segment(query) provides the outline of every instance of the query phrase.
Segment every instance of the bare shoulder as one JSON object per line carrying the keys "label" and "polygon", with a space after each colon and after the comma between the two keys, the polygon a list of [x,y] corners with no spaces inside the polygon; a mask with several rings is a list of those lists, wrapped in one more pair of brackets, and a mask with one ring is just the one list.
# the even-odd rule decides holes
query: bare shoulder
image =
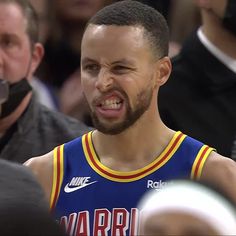
{"label": "bare shoulder", "polygon": [[203,169],[202,178],[205,179],[211,178],[217,176],[222,177],[229,178],[230,175],[232,175],[236,177],[236,162],[229,158],[223,156],[213,151],[209,156],[207,160]]}
{"label": "bare shoulder", "polygon": [[213,151],[208,158],[203,168],[201,179],[202,180],[211,184],[218,187],[231,198],[236,204],[236,187],[235,189],[236,183],[236,162],[229,158],[223,156]]}
{"label": "bare shoulder", "polygon": [[24,165],[29,167],[36,175],[36,177],[39,173],[41,176],[41,171],[48,171],[49,168],[50,170],[53,164],[53,151],[50,152],[42,156],[35,157],[31,158],[24,163]]}
{"label": "bare shoulder", "polygon": [[36,177],[43,188],[45,192],[48,199],[49,201],[50,197],[52,184],[53,168],[53,151],[50,152],[42,156],[35,157],[31,158],[24,163],[25,166],[29,167]]}

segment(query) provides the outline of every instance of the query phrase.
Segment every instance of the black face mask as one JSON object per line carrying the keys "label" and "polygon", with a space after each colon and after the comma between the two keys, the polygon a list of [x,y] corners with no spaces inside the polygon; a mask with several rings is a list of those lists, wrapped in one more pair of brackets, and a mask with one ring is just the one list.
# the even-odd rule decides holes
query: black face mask
{"label": "black face mask", "polygon": [[9,95],[7,99],[2,105],[0,104],[2,106],[1,109],[0,118],[3,118],[11,114],[19,105],[25,97],[32,89],[32,88],[25,77],[24,79],[23,79],[16,83],[12,84],[9,85]]}
{"label": "black face mask", "polygon": [[225,13],[223,20],[223,23],[224,27],[236,36],[236,0],[228,0]]}

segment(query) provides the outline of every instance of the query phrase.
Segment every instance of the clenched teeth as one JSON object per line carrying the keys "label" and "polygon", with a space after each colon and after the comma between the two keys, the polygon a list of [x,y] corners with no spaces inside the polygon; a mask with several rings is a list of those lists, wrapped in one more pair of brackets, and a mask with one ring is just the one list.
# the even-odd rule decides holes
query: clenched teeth
{"label": "clenched teeth", "polygon": [[111,100],[106,100],[101,103],[101,107],[105,109],[119,109],[121,106],[121,100],[113,99]]}

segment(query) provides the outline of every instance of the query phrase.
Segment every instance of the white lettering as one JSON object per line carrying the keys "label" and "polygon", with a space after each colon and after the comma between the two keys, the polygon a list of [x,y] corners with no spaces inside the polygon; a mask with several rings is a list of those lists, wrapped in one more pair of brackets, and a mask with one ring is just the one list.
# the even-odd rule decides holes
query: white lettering
{"label": "white lettering", "polygon": [[159,190],[157,189],[161,189],[168,184],[170,183],[166,182],[165,182],[161,180],[157,181],[149,180],[147,182],[147,186],[148,190],[150,188]]}
{"label": "white lettering", "polygon": [[81,186],[88,183],[89,182],[91,177],[73,177],[71,181],[70,182],[69,186],[73,187],[76,186]]}

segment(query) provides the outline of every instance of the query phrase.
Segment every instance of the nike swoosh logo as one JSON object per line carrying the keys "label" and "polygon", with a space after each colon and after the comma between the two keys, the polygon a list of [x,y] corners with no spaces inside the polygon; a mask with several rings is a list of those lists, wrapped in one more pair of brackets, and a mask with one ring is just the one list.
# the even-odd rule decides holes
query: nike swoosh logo
{"label": "nike swoosh logo", "polygon": [[69,187],[69,183],[68,182],[64,188],[64,190],[66,193],[70,193],[78,190],[88,186],[97,182],[98,181],[92,181],[94,182],[87,183],[80,186],[74,187]]}

